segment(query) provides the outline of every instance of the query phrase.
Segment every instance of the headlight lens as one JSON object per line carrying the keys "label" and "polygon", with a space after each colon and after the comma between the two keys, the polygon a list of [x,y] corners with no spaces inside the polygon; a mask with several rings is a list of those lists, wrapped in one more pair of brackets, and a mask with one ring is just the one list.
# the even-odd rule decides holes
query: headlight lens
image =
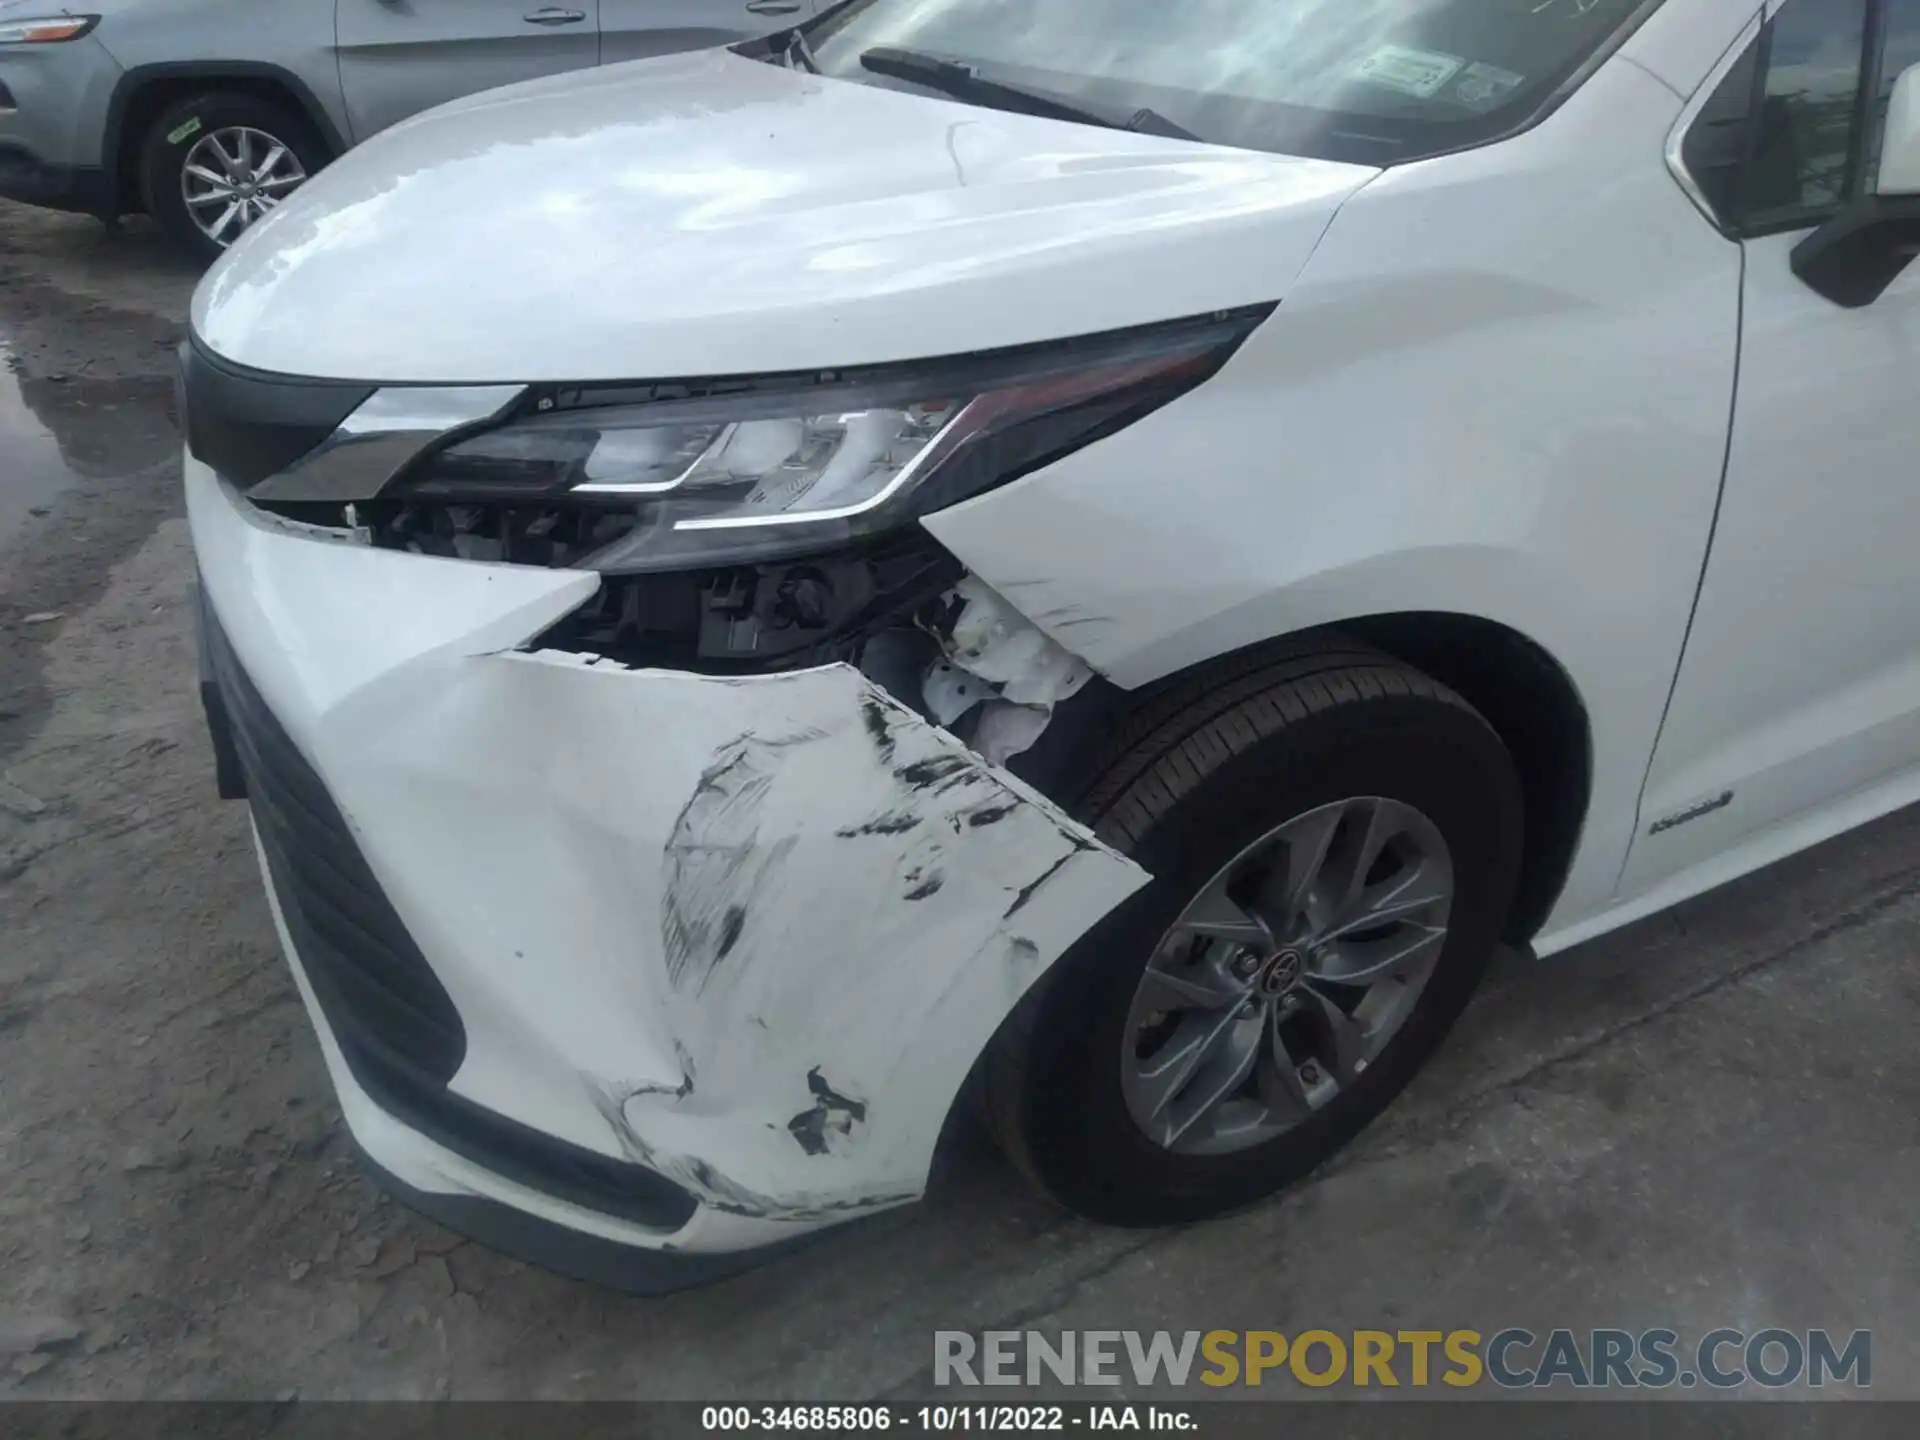
{"label": "headlight lens", "polygon": [[667,496],[684,524],[722,515],[747,524],[789,516],[818,518],[829,511],[871,504],[907,473],[959,410],[957,403],[935,401],[909,407],[873,408],[734,420],[666,420],[647,408],[616,408],[532,419],[467,441],[441,453],[431,472],[410,486],[411,493],[526,498],[563,496],[620,500]]}
{"label": "headlight lens", "polygon": [[1000,355],[844,376],[708,385],[703,393],[576,388],[538,393],[530,414],[432,453],[403,475],[388,496],[407,503],[539,509],[590,513],[593,543],[571,563],[612,572],[644,572],[741,563],[814,552],[888,530],[1041,467],[1140,418],[1212,375],[1271,307]]}
{"label": "headlight lens", "polygon": [[88,33],[97,25],[99,17],[95,15],[73,16],[69,15],[0,22],[0,45],[57,43],[78,38]]}

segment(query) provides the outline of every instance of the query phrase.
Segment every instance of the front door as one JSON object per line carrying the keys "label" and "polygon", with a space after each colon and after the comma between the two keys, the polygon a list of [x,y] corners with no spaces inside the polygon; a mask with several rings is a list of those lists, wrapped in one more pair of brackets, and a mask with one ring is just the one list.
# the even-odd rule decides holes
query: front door
{"label": "front door", "polygon": [[1628,896],[1737,847],[1790,849],[1899,803],[1920,779],[1920,266],[1912,267],[1871,307],[1846,310],[1812,291],[1789,268],[1792,248],[1848,198],[1871,190],[1885,105],[1899,71],[1920,60],[1920,0],[1785,0],[1703,110],[1683,151],[1709,203],[1745,249],[1742,344],[1722,504],[1677,684],[1650,772],[1621,892]]}
{"label": "front door", "polygon": [[355,142],[432,105],[502,85],[597,64],[600,0],[374,0],[336,0],[336,35],[341,83]]}

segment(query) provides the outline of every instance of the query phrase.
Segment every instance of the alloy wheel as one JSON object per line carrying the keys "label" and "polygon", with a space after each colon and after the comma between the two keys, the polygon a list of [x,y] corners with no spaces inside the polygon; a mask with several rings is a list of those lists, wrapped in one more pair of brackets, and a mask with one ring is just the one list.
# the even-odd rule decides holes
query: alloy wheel
{"label": "alloy wheel", "polygon": [[1369,796],[1330,804],[1284,822],[1241,852],[1200,889],[1157,946],[1135,995],[1124,1033],[1122,1084],[1129,1113],[1150,1140],[1176,1153],[1217,1154],[1246,1150],[1294,1127],[1332,1102],[1373,1065],[1410,1015],[1439,962],[1454,897],[1454,871],[1445,840],[1424,813],[1399,801]]}
{"label": "alloy wheel", "polygon": [[288,144],[259,129],[235,125],[206,132],[194,144],[183,161],[180,184],[188,215],[199,230],[217,245],[228,246],[308,178],[303,165]]}

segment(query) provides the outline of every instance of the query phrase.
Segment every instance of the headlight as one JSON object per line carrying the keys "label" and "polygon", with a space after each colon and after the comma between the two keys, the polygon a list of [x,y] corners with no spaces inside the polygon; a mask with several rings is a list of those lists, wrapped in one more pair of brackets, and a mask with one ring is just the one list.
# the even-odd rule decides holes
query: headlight
{"label": "headlight", "polygon": [[0,45],[57,43],[78,38],[87,34],[98,24],[98,15],[58,16],[0,22]]}
{"label": "headlight", "polygon": [[1271,306],[1129,332],[957,361],[849,373],[677,386],[575,387],[532,392],[520,417],[432,453],[405,471],[381,498],[411,506],[446,506],[472,514],[510,509],[530,525],[575,536],[564,563],[621,573],[708,568],[818,552],[880,534],[1039,468],[1132,423],[1215,373]]}

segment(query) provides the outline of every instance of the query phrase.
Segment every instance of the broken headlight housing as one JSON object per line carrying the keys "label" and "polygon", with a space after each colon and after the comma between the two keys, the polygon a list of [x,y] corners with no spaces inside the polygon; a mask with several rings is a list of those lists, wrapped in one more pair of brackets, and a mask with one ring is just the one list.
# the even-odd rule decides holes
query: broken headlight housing
{"label": "broken headlight housing", "polygon": [[[950,360],[821,373],[692,382],[531,386],[498,418],[455,431],[406,465],[371,498],[346,507],[344,519],[378,546],[475,560],[599,570],[606,580],[594,597],[539,641],[643,665],[741,673],[852,659],[873,668],[884,651],[903,675],[927,664],[932,613],[964,571],[916,520],[1036,470],[1125,427],[1209,378],[1273,308],[1264,306],[1101,336]],[[315,524],[342,524],[342,506],[283,495],[269,507]]]}
{"label": "broken headlight housing", "polygon": [[914,520],[1031,472],[1128,425],[1214,374],[1270,307],[1087,339],[928,364],[687,385],[534,387],[506,422],[450,442],[407,468],[381,498],[400,506],[388,523],[431,548],[483,558],[570,565],[621,576],[747,565],[835,551],[898,531]]}

